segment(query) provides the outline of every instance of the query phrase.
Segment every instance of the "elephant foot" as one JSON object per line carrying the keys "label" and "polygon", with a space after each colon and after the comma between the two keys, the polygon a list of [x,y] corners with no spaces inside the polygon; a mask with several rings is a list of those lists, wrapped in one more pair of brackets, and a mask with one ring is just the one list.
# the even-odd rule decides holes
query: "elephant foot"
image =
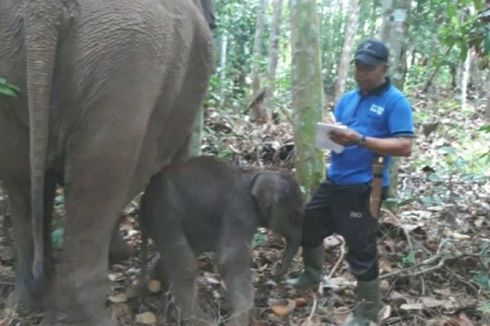
{"label": "elephant foot", "polygon": [[26,288],[17,287],[10,294],[7,299],[6,306],[7,310],[12,313],[15,313],[20,316],[35,316],[42,313],[43,309],[42,300],[33,296]]}

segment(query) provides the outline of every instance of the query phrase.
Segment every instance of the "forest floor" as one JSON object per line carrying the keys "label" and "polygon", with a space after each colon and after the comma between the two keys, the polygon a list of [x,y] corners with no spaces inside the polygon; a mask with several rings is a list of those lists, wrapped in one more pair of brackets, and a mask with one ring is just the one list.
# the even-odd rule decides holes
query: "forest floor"
{"label": "forest floor", "polygon": [[[417,136],[412,157],[401,161],[399,179],[399,210],[394,214],[385,209],[379,221],[378,249],[380,257],[381,285],[383,308],[380,313],[381,325],[490,326],[490,156],[481,157],[489,151],[489,135],[477,130],[483,123],[483,106],[475,96],[466,109],[460,109],[450,93],[438,92],[436,96],[413,94],[411,99],[416,111]],[[326,238],[324,243],[327,253],[324,268],[325,280],[318,289],[299,291],[287,287],[282,280],[274,279],[271,274],[278,262],[283,246],[282,240],[273,237],[265,229],[257,231],[252,248],[255,296],[253,326],[272,325],[340,325],[353,306],[355,282],[344,259],[346,249],[340,236]],[[250,165],[291,170],[294,164],[292,128],[290,122],[260,126],[247,122],[239,115],[223,115],[209,108],[206,119],[203,153],[217,154],[241,165]],[[168,291],[164,291],[156,280],[148,284],[145,299],[137,296],[140,266],[140,257],[134,257],[111,267],[109,277],[112,293],[108,298],[107,305],[115,318],[123,325],[149,324],[158,325],[175,325],[175,309]],[[198,258],[201,271],[198,281],[200,305],[214,317],[217,324],[224,323],[229,312],[224,288],[210,253]],[[19,318],[5,308],[6,297],[13,288],[13,259],[8,228],[0,229],[0,326],[35,325],[40,321],[35,318]],[[137,220],[138,203],[136,199],[122,214],[121,232],[132,246],[140,247],[140,235]],[[299,253],[286,277],[294,277],[300,273],[302,265]],[[0,219],[7,215],[5,198],[0,192]],[[56,212],[62,216],[62,197],[57,202]]]}

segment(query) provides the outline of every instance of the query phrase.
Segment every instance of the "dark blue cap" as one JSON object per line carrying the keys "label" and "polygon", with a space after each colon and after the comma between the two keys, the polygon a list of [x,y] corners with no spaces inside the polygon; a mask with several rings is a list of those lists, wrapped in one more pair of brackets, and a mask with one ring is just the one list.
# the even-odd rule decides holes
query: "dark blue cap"
{"label": "dark blue cap", "polygon": [[354,60],[359,61],[364,64],[374,66],[383,63],[388,63],[389,51],[387,47],[383,42],[376,40],[371,39],[361,42],[356,51]]}

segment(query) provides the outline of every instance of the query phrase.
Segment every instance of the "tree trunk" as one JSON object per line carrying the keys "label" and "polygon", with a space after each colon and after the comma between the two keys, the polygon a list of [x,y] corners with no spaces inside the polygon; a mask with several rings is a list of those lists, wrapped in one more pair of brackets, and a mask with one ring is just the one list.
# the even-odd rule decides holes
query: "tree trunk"
{"label": "tree trunk", "polygon": [[226,89],[225,80],[226,82],[226,70],[227,54],[228,40],[228,36],[225,31],[223,33],[220,40],[219,68],[218,70],[219,72],[220,77],[219,88],[219,94],[220,96],[219,101],[219,105],[223,105],[223,101],[225,97]]}
{"label": "tree trunk", "polygon": [[195,115],[191,131],[191,138],[190,151],[189,153],[190,157],[201,156],[202,133],[204,122],[204,108],[205,107],[201,106]]}
{"label": "tree trunk", "polygon": [[294,127],[295,153],[296,172],[298,180],[304,189],[306,198],[309,198],[311,191],[317,188],[325,173],[323,153],[315,147],[316,123],[322,120],[323,93],[322,88],[320,50],[319,26],[315,0],[303,0],[301,1],[290,1],[291,40],[292,60],[292,74],[293,96],[294,119],[296,123]]}
{"label": "tree trunk", "polygon": [[345,84],[349,68],[349,64],[352,58],[352,52],[354,44],[354,38],[356,34],[357,29],[358,17],[358,4],[357,0],[349,0],[348,3],[346,13],[348,18],[345,27],[344,33],[345,35],[343,48],[338,67],[337,79],[335,89],[335,100],[338,100],[345,91]]}
{"label": "tree trunk", "polygon": [[272,112],[270,105],[272,99],[273,99],[275,88],[275,82],[276,72],[279,55],[279,40],[281,25],[283,6],[283,0],[274,0],[273,7],[273,15],[272,19],[270,36],[269,41],[269,59],[267,75],[266,88],[266,92],[264,100],[264,107],[267,112]]}
{"label": "tree trunk", "polygon": [[[260,64],[262,57],[262,41],[264,29],[265,10],[266,4],[266,0],[259,0],[259,5],[258,3],[257,10],[256,25],[254,43],[253,53],[252,68],[252,101],[254,101],[261,91],[260,70]],[[258,122],[263,122],[267,121],[267,114],[262,105],[258,106],[253,106],[253,119]]]}
{"label": "tree trunk", "polygon": [[[490,92],[487,91],[487,102],[485,111],[485,115],[488,123],[489,121],[490,123]],[[489,68],[487,75],[487,90],[489,90],[490,88],[490,70]]]}
{"label": "tree trunk", "polygon": [[466,105],[467,97],[467,90],[470,77],[471,61],[471,53],[472,52],[468,51],[466,57],[466,58],[462,65],[461,77],[460,88],[460,95],[461,109],[464,109]]}
{"label": "tree trunk", "polygon": [[407,68],[406,54],[409,44],[408,29],[409,25],[408,21],[408,17],[410,9],[411,1],[407,0],[383,0],[383,22],[381,30],[380,37],[387,45],[390,50],[390,59],[391,57],[389,74],[394,85],[400,89],[403,89]]}
{"label": "tree trunk", "polygon": [[[380,37],[387,45],[390,50],[390,68],[389,73],[393,84],[398,88],[403,90],[407,68],[406,55],[409,40],[408,33],[408,19],[411,2],[410,0],[383,0],[383,23],[380,32]],[[388,197],[395,200],[387,201],[387,207],[395,211],[399,208],[396,203],[398,182],[398,173],[400,162],[400,157],[394,157],[390,172],[390,187],[388,193]]]}

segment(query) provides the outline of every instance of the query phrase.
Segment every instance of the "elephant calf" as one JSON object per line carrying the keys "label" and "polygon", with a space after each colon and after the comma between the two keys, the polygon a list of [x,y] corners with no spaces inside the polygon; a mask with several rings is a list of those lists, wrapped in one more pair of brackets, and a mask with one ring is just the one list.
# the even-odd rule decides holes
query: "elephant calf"
{"label": "elephant calf", "polygon": [[233,309],[232,323],[238,325],[248,325],[248,313],[253,305],[253,288],[251,284],[250,261],[250,247],[253,236],[259,226],[267,227],[286,238],[287,244],[277,276],[285,273],[300,244],[302,235],[302,198],[299,186],[290,174],[261,170],[245,170],[211,157],[196,157],[185,163],[167,166],[151,180],[141,203],[141,218],[142,230],[153,239],[161,256],[160,266],[164,273],[161,278],[166,278],[172,287],[172,291],[181,310],[182,320],[189,320],[197,314],[195,279],[198,270],[196,255],[206,251],[216,251],[217,266],[228,290],[228,296]]}

